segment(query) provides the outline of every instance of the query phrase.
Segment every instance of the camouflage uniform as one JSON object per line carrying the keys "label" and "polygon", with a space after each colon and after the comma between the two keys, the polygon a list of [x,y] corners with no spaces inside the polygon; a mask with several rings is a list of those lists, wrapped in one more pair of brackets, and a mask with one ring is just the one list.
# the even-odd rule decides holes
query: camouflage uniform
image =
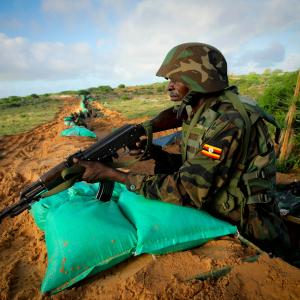
{"label": "camouflage uniform", "polygon": [[[150,176],[130,173],[126,184],[128,189],[143,195],[148,198],[156,199],[181,205],[189,205],[207,210],[213,214],[226,219],[239,226],[241,231],[252,240],[267,251],[274,251],[274,245],[280,243],[285,253],[289,246],[289,241],[284,224],[280,218],[277,207],[274,203],[271,192],[275,184],[275,157],[273,144],[262,116],[254,110],[249,109],[249,104],[246,115],[251,125],[249,140],[246,145],[246,125],[245,118],[237,107],[241,105],[241,99],[228,86],[226,61],[218,50],[208,45],[196,43],[178,45],[169,52],[158,72],[158,75],[182,82],[193,92],[197,92],[200,104],[195,114],[189,114],[187,120],[183,121],[182,128],[183,134],[181,146],[182,158],[182,164],[177,171],[172,174],[157,174]],[[283,256],[280,249],[275,253]],[[188,109],[189,102],[183,103]],[[243,109],[248,107],[244,104]]]}

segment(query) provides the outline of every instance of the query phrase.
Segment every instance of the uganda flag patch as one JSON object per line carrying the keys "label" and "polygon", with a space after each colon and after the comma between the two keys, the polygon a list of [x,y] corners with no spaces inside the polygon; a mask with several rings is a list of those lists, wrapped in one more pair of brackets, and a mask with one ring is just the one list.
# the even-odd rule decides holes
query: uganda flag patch
{"label": "uganda flag patch", "polygon": [[218,148],[217,147],[206,144],[203,145],[203,150],[201,150],[201,153],[206,156],[215,159],[220,159],[222,153],[222,149]]}

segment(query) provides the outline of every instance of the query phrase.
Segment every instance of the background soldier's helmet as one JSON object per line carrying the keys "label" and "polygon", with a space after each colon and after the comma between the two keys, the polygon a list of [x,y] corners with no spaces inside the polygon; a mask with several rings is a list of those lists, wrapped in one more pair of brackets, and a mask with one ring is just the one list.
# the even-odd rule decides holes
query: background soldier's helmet
{"label": "background soldier's helmet", "polygon": [[210,93],[220,91],[228,87],[227,66],[226,60],[219,50],[209,45],[201,43],[185,43],[177,46],[170,50],[164,60],[156,75],[162,77],[176,81],[179,81],[188,87],[190,91],[205,93]]}

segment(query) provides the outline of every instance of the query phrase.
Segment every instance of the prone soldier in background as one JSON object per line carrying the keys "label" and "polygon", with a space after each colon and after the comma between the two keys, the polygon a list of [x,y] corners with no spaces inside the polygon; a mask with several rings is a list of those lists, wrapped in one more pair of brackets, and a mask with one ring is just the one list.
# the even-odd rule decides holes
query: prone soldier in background
{"label": "prone soldier in background", "polygon": [[148,175],[122,172],[99,163],[82,161],[77,162],[87,168],[82,179],[91,182],[107,179],[124,183],[130,191],[141,194],[150,199],[156,199],[181,205],[187,205],[203,209],[218,217],[225,219],[238,226],[241,233],[266,251],[285,258],[290,248],[290,240],[285,226],[280,216],[273,194],[276,173],[274,145],[265,122],[278,126],[274,118],[263,111],[250,99],[239,95],[236,87],[229,87],[226,60],[219,50],[209,45],[201,43],[183,43],[170,50],[156,75],[169,80],[168,90],[171,101],[181,104],[177,108],[177,118],[182,129],[181,155],[169,154],[156,147],[150,147],[149,156],[157,161],[154,175]]}

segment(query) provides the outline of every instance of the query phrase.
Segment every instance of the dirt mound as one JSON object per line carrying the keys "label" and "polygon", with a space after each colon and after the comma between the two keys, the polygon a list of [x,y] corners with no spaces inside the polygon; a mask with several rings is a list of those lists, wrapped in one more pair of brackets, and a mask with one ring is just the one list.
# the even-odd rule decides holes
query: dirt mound
{"label": "dirt mound", "polygon": [[[244,258],[255,254],[253,250],[240,244],[235,238],[225,238],[209,242],[203,246],[192,250],[160,256],[143,255],[139,257],[134,257],[115,267],[82,282],[77,286],[51,297],[51,299],[211,299],[300,299],[300,271],[279,259],[272,259],[264,255],[254,262],[246,262]],[[35,180],[44,172],[58,163],[70,154],[93,143],[91,139],[80,137],[62,137],[58,135],[64,128],[63,118],[78,109],[80,104],[66,99],[65,105],[54,121],[38,127],[27,133],[2,138],[0,152],[0,209],[17,201],[20,190],[26,185]],[[0,226],[0,299],[50,299],[48,295],[41,295],[39,289],[46,269],[47,257],[43,233],[37,229],[29,213],[25,212],[15,218],[4,220]],[[127,121],[120,114],[99,106],[106,117],[93,119],[89,122],[89,126],[101,137],[108,133],[112,128],[118,128]],[[209,279],[204,281],[193,279],[195,275],[230,266],[230,272],[218,279]],[[145,168],[145,161],[135,168],[150,169],[150,165]]]}

